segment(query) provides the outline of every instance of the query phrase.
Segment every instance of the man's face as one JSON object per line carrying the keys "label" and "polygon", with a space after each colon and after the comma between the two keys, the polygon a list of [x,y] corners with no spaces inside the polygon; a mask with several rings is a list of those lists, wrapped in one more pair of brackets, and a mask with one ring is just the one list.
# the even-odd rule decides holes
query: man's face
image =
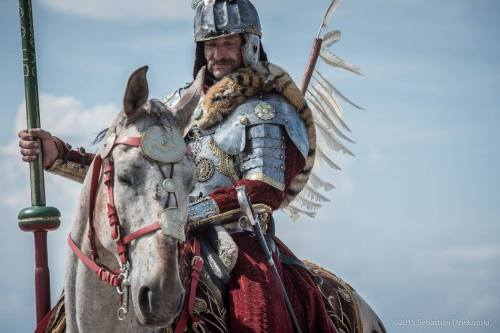
{"label": "man's face", "polygon": [[204,41],[204,52],[205,58],[208,64],[208,70],[216,79],[220,79],[238,68],[242,66],[243,61],[241,52],[241,48],[243,41],[240,34],[234,34],[236,35],[224,36],[212,40]]}

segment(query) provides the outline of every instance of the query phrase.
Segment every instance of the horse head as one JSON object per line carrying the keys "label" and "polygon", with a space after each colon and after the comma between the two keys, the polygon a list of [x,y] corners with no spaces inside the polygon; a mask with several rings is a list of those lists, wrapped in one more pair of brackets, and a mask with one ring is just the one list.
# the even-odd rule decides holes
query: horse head
{"label": "horse head", "polygon": [[[171,110],[158,100],[148,99],[147,67],[142,67],[134,72],[129,79],[125,93],[123,111],[117,116],[108,130],[102,147],[98,152],[103,164],[102,180],[96,191],[94,217],[96,252],[101,252],[100,263],[111,270],[121,270],[119,291],[124,292],[126,287],[131,306],[139,325],[150,327],[166,327],[179,315],[184,301],[185,290],[180,275],[180,250],[183,242],[187,215],[188,196],[194,185],[194,163],[187,150],[182,135],[200,98],[204,69],[175,107]],[[129,309],[123,309],[121,316],[127,313]],[[155,228],[146,231],[152,224]],[[133,237],[139,231],[141,235]]]}

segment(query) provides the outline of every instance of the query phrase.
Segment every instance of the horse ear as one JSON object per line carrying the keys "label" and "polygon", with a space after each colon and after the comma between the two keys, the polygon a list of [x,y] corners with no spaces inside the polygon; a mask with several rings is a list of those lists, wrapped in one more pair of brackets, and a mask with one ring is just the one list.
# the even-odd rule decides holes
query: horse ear
{"label": "horse ear", "polygon": [[148,68],[148,66],[143,66],[133,72],[128,81],[124,98],[124,111],[127,117],[129,118],[136,115],[138,112],[142,112],[143,109],[140,108],[148,99],[149,92],[148,83],[146,76]]}
{"label": "horse ear", "polygon": [[199,71],[196,78],[186,91],[177,104],[170,110],[176,119],[179,126],[183,129],[188,126],[192,115],[194,111],[198,105],[202,94],[205,78],[206,67],[204,65]]}

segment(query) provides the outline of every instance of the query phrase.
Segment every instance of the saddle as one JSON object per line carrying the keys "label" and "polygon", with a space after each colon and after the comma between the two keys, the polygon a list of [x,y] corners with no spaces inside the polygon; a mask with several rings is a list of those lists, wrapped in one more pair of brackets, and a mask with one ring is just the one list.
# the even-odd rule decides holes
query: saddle
{"label": "saddle", "polygon": [[[187,327],[189,332],[229,332],[228,319],[228,311],[226,307],[225,297],[231,270],[234,266],[237,256],[237,246],[235,257],[233,249],[234,243],[221,241],[221,234],[217,232],[217,228],[225,229],[221,226],[232,223],[236,227],[241,228],[238,233],[251,233],[250,229],[245,231],[245,226],[235,222],[233,214],[227,214],[227,220],[213,219],[197,225],[196,231],[193,233],[201,245],[201,252],[205,265],[200,277],[200,281],[194,302],[193,311],[196,316],[197,320]],[[263,207],[258,207],[259,214],[268,214],[260,221],[264,221],[264,227],[267,231],[266,238],[269,248],[280,261],[282,265],[297,267],[311,276],[319,290],[329,318],[338,332],[344,332],[349,333],[362,331],[357,301],[354,289],[335,274],[312,262],[299,260],[294,256],[283,253],[279,248],[284,246],[274,236],[274,221],[271,214]],[[60,333],[65,332],[66,323],[65,319],[64,296],[64,291],[53,309],[46,331],[48,333]],[[183,270],[188,273],[191,268],[191,258],[185,257],[183,263]],[[171,333],[175,327],[175,322],[171,327],[165,329],[165,333]],[[184,274],[186,278],[185,285],[189,285],[189,274]],[[281,245],[277,246],[276,241]]]}

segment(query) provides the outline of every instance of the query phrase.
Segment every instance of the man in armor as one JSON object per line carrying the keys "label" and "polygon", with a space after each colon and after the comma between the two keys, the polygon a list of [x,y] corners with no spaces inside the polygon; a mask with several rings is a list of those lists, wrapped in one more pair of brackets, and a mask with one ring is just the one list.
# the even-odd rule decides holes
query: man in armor
{"label": "man in armor", "polygon": [[[221,227],[209,228],[199,235],[205,255],[215,252],[220,260],[210,264],[210,277],[221,292],[229,309],[229,332],[293,332],[294,328],[276,280],[268,266],[250,227],[237,221],[241,215],[235,187],[245,185],[248,195],[261,217],[262,223],[268,234],[267,238],[296,315],[304,332],[335,332],[313,278],[287,248],[274,236],[273,211],[288,204],[304,187],[314,160],[315,136],[311,113],[299,90],[286,72],[268,61],[261,42],[261,27],[256,9],[248,0],[194,0],[193,5],[196,11],[194,22],[196,53],[193,73],[195,77],[202,66],[207,68],[203,97],[193,115],[191,124],[185,134],[185,139],[194,155],[197,182],[191,196],[189,219],[191,225],[225,224]],[[73,149],[61,140],[40,129],[19,132],[21,152],[24,161],[33,161],[42,148],[45,168],[49,171],[82,182],[94,156],[81,149]],[[163,101],[172,108],[183,94],[184,89],[178,89]],[[42,146],[38,145],[34,138],[41,138]]]}

